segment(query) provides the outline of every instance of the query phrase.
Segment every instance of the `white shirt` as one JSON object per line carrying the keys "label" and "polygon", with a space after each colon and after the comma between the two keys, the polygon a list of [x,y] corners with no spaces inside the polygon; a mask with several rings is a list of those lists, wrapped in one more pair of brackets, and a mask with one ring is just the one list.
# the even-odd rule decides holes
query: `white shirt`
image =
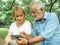
{"label": "white shirt", "polygon": [[31,24],[30,22],[25,20],[25,21],[19,28],[16,26],[16,22],[13,22],[10,27],[9,29],[9,33],[10,32],[14,35],[19,35],[20,32],[24,32],[28,34],[31,34],[31,29],[32,31]]}

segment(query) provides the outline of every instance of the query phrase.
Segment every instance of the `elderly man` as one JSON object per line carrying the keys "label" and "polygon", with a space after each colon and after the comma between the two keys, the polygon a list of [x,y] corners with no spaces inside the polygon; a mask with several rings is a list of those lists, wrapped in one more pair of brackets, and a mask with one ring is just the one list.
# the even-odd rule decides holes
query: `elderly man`
{"label": "elderly man", "polygon": [[54,13],[49,13],[45,12],[44,8],[42,4],[43,3],[39,1],[37,2],[33,2],[30,6],[30,8],[32,15],[34,18],[35,19],[33,29],[34,29],[33,34],[33,36],[36,36],[28,40],[23,38],[19,38],[20,40],[21,41],[17,40],[17,43],[22,44],[29,44],[27,45],[33,44],[39,42],[39,45],[60,45],[60,31],[59,22],[56,14]]}

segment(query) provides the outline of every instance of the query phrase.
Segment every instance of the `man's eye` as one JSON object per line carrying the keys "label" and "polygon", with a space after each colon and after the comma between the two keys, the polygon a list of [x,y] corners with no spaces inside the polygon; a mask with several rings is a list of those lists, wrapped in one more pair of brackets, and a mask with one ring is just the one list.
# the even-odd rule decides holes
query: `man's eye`
{"label": "man's eye", "polygon": [[33,10],[32,13],[35,13]]}

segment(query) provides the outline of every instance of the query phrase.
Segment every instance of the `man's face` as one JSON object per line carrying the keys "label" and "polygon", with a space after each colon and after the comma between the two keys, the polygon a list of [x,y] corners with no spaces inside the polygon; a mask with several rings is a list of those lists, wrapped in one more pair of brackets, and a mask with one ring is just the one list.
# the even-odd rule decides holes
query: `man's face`
{"label": "man's face", "polygon": [[39,9],[39,10],[36,9],[36,5],[34,5],[30,7],[31,12],[33,17],[34,17],[35,20],[38,20],[44,17],[44,13],[43,9]]}

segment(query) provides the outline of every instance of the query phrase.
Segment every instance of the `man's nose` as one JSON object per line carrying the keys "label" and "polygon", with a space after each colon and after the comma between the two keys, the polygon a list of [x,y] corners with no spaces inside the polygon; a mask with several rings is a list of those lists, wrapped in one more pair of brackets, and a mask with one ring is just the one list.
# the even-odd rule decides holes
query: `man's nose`
{"label": "man's nose", "polygon": [[35,14],[32,14],[32,16],[35,16]]}

